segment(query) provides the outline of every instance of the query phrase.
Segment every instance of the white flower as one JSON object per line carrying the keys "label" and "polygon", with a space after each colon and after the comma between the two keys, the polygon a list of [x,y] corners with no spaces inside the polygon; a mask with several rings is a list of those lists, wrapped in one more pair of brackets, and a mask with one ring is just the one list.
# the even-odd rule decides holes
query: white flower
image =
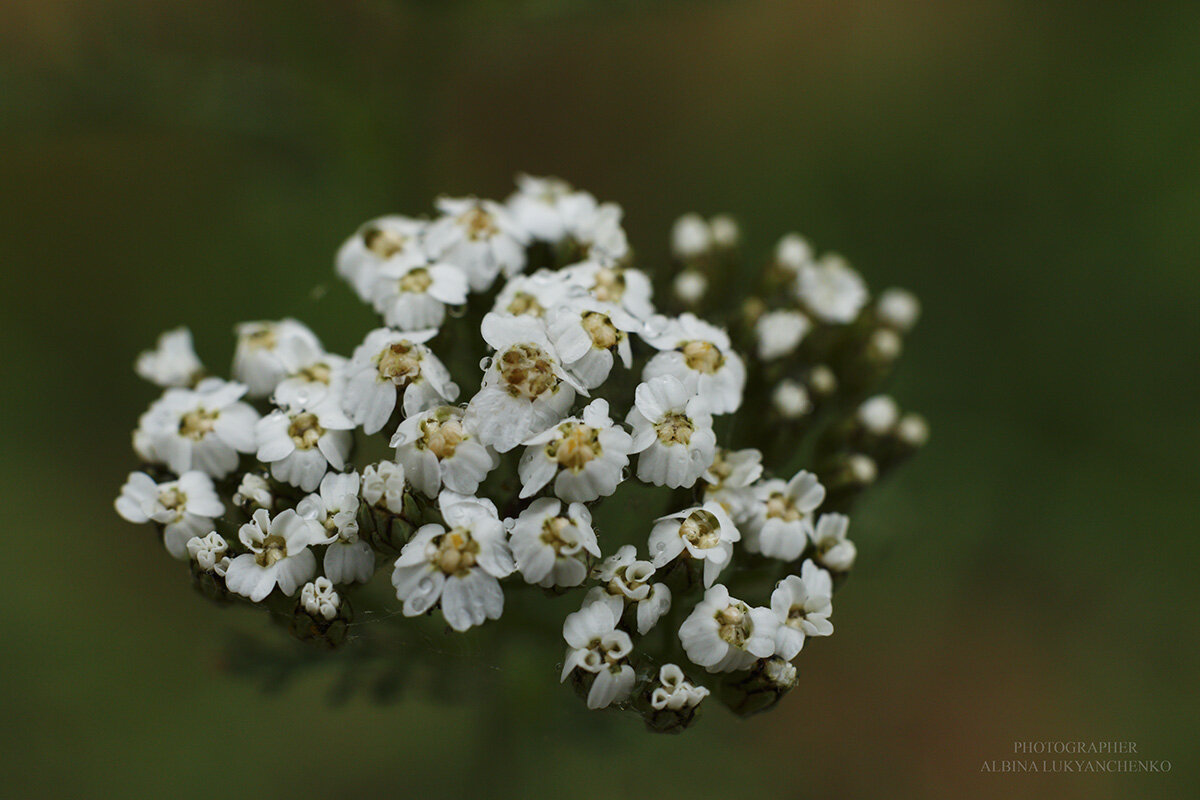
{"label": "white flower", "polygon": [[894,433],[901,442],[912,448],[919,448],[927,442],[930,434],[928,424],[924,418],[917,414],[906,414],[898,422]]}
{"label": "white flower", "polygon": [[427,223],[398,215],[389,215],[372,220],[366,223],[340,247],[336,257],[336,270],[339,276],[348,281],[363,302],[369,302],[381,269],[386,265],[404,265],[423,260],[426,254],[421,244],[421,238]]}
{"label": "white flower", "polygon": [[800,556],[808,541],[808,533],[813,511],[824,501],[825,489],[809,471],[800,471],[788,482],[776,479],[761,482],[756,488],[758,502],[744,526],[746,535],[745,544],[748,550],[786,561],[794,560]]}
{"label": "white flower", "polygon": [[679,629],[680,640],[689,659],[710,672],[730,672],[748,668],[758,659],[770,657],[775,651],[775,639],[778,622],[770,609],[763,607],[752,608],[730,596],[725,586],[717,584],[707,590],[702,601],[698,603]]}
{"label": "white flower", "polygon": [[439,504],[448,529],[439,524],[429,524],[421,527],[403,548],[395,563],[392,581],[405,616],[417,616],[428,611],[440,602],[443,615],[452,629],[461,632],[502,615],[504,596],[498,580],[512,573],[514,564],[503,527],[491,502],[444,492],[439,498]]}
{"label": "white flower", "polygon": [[671,233],[671,252],[678,259],[685,260],[704,255],[713,247],[712,232],[707,221],[697,213],[689,213],[678,218],[673,225]]}
{"label": "white flower", "polygon": [[292,509],[287,509],[273,518],[266,509],[258,509],[250,521],[239,529],[239,540],[251,552],[239,555],[230,562],[224,579],[229,590],[259,603],[266,598],[277,585],[285,595],[291,595],[314,574],[316,567],[315,559],[308,547],[328,542],[324,527],[313,520],[303,518]]}
{"label": "white flower", "polygon": [[274,501],[269,482],[262,476],[254,473],[247,472],[243,476],[237,490],[232,497],[233,503],[240,507],[253,507],[271,509]]}
{"label": "white flower", "polygon": [[588,294],[561,303],[550,313],[547,326],[549,335],[563,363],[585,388],[590,389],[600,386],[608,377],[617,357],[628,369],[633,361],[629,333],[641,331],[643,326],[639,321],[619,306],[597,300]]}
{"label": "white flower", "polygon": [[135,366],[136,373],[144,379],[161,387],[189,386],[204,369],[194,350],[191,331],[185,327],[179,327],[165,332],[160,335],[155,349],[142,352],[138,357]]}
{"label": "white flower", "polygon": [[480,443],[474,431],[464,420],[464,410],[455,406],[441,406],[407,418],[400,424],[390,443],[396,450],[396,459],[403,465],[408,478],[415,489],[430,498],[436,497],[442,486],[461,494],[474,494],[479,485],[499,462],[499,458],[492,449]]}
{"label": "white flower", "polygon": [[589,573],[585,561],[588,554],[598,558],[600,551],[591,523],[590,511],[581,503],[572,503],[562,515],[562,502],[552,498],[538,498],[515,519],[505,521],[510,530],[510,541],[517,568],[527,582],[548,588],[556,586],[568,587],[580,585]]}
{"label": "white flower", "polygon": [[486,291],[502,271],[507,277],[521,272],[525,264],[525,245],[528,237],[516,224],[503,206],[488,200],[441,198],[437,203],[437,209],[444,215],[430,224],[426,232],[425,243],[430,255],[456,266],[466,273],[471,291]]}
{"label": "white flower", "polygon": [[574,287],[566,281],[562,274],[543,269],[529,275],[517,275],[508,280],[497,295],[493,307],[494,313],[518,316],[523,315],[542,317],[566,299],[572,290],[581,291],[578,287]]}
{"label": "white flower", "polygon": [[917,297],[904,289],[890,288],[880,294],[875,306],[876,312],[880,320],[885,324],[903,333],[911,330],[919,319],[921,308]]}
{"label": "white flower", "polygon": [[177,475],[197,468],[216,478],[222,478],[237,467],[239,453],[253,453],[256,447],[255,430],[258,414],[252,407],[239,400],[246,393],[246,386],[209,377],[192,389],[171,388],[141,417],[135,437],[135,448],[146,461],[165,463]]}
{"label": "white flower", "polygon": [[237,327],[238,338],[233,361],[233,377],[248,387],[250,397],[268,397],[285,377],[294,374],[305,366],[313,363],[325,352],[318,339],[308,327],[292,318],[278,321],[264,321],[243,323]]}
{"label": "white flower", "polygon": [[669,662],[661,667],[658,674],[658,684],[652,691],[650,695],[651,706],[656,710],[669,710],[678,711],[694,707],[710,694],[709,690],[702,686],[698,686],[688,681],[681,667]]}
{"label": "white flower", "polygon": [[481,389],[469,403],[464,419],[476,431],[480,441],[500,452],[507,452],[536,433],[546,430],[563,418],[573,402],[576,390],[584,391],[562,367],[558,355],[539,320],[528,316],[512,317],[489,313],[482,321],[482,336],[496,352],[485,372]]}
{"label": "white flower", "polygon": [[342,402],[347,415],[368,434],[376,433],[383,428],[395,409],[398,394],[403,394],[402,408],[405,415],[411,415],[456,399],[459,391],[445,366],[423,343],[437,334],[434,330],[401,333],[382,327],[369,333],[362,344],[357,347],[346,370],[346,379]]}
{"label": "white flower", "polygon": [[638,320],[647,320],[655,313],[652,301],[652,285],[648,276],[640,270],[618,266],[611,262],[585,261],[564,268],[561,273],[571,284],[580,287],[597,300],[619,306]]}
{"label": "white flower", "polygon": [[301,592],[301,601],[305,609],[310,615],[323,617],[327,621],[335,618],[341,605],[341,598],[335,590],[333,582],[326,577],[320,577],[305,584]]}
{"label": "white flower", "polygon": [[304,359],[294,359],[289,373],[276,387],[272,395],[272,401],[276,406],[284,408],[293,406],[308,409],[329,401],[340,404],[340,392],[347,360],[343,356],[322,352],[309,353]]}
{"label": "white flower", "polygon": [[712,464],[704,473],[704,500],[719,502],[737,525],[746,521],[757,499],[752,486],[762,475],[762,452],[756,449],[746,449],[733,451],[718,447]]}
{"label": "white flower", "polygon": [[231,561],[227,554],[228,550],[228,545],[224,538],[213,530],[202,538],[198,536],[193,537],[186,542],[186,553],[204,572],[212,572],[223,578],[226,574]]}
{"label": "white flower", "polygon": [[829,619],[831,612],[832,583],[830,574],[808,559],[803,563],[800,576],[790,575],[778,583],[771,597],[771,610],[778,623],[775,635],[775,651],[782,659],[791,660],[800,652],[807,636],[828,636],[834,631]]}
{"label": "white flower", "polygon": [[812,327],[811,320],[799,311],[785,309],[765,312],[754,325],[758,341],[758,355],[763,360],[773,360],[787,356],[794,352]]}
{"label": "white flower", "polygon": [[460,306],[467,302],[468,283],[466,274],[456,266],[432,260],[422,259],[402,262],[387,262],[379,268],[376,280],[370,291],[370,300],[375,310],[382,314],[387,325],[405,331],[413,331],[440,327],[445,319],[447,306]]}
{"label": "white flower", "polygon": [[320,522],[330,536],[335,538],[325,551],[323,566],[324,574],[335,584],[358,582],[367,582],[374,573],[375,563],[374,550],[359,537],[358,515],[360,480],[358,472],[347,473],[327,473],[321,481],[319,493],[310,495],[301,500],[296,508],[299,515]]}
{"label": "white flower", "polygon": [[593,569],[592,577],[603,584],[590,589],[584,603],[610,595],[619,597],[625,605],[634,604],[638,635],[643,635],[654,627],[660,618],[670,609],[672,598],[669,588],[663,583],[651,583],[656,571],[651,562],[637,559],[635,545],[624,545],[613,555],[608,557]]}
{"label": "white flower", "polygon": [[612,263],[626,258],[630,253],[626,234],[621,224],[623,212],[620,206],[612,202],[598,203],[593,196],[585,192],[576,192],[561,199],[559,205],[562,216],[566,238],[574,247],[581,258]]}
{"label": "white flower", "polygon": [[656,521],[649,538],[649,549],[655,568],[660,568],[681,555],[703,562],[703,583],[707,587],[712,585],[717,576],[732,559],[733,543],[741,540],[741,535],[720,503],[710,501],[699,507],[691,508],[665,516]]}
{"label": "white flower", "polygon": [[341,471],[353,445],[351,430],[354,425],[333,402],[327,402],[308,410],[294,408],[286,410],[278,409],[257,422],[256,431],[258,444],[257,459],[265,465],[270,465],[272,476],[277,480],[297,486],[307,492],[315,491],[329,467]]}
{"label": "white flower", "polygon": [[852,323],[868,298],[867,288],[861,277],[841,257],[830,254],[822,257],[818,262],[804,265],[797,274],[794,286],[795,295],[817,319],[830,323]]}
{"label": "white flower", "polygon": [[709,225],[714,245],[720,248],[729,249],[736,247],[740,239],[741,234],[739,226],[736,220],[727,214],[719,214],[712,217],[709,221]]}
{"label": "white flower", "polygon": [[779,382],[772,391],[771,400],[773,406],[783,419],[792,420],[798,419],[808,413],[812,407],[807,390],[802,384],[790,379],[786,379]]}
{"label": "white flower", "polygon": [[518,189],[505,202],[514,221],[533,238],[541,241],[558,242],[565,238],[567,234],[562,201],[574,193],[572,186],[564,180],[552,177],[541,178],[521,174],[516,179]]}
{"label": "white flower", "polygon": [[843,514],[825,513],[818,518],[816,525],[809,530],[809,534],[816,551],[814,557],[825,568],[834,572],[846,572],[853,566],[857,553],[855,544],[847,538],[849,518]]}
{"label": "white flower", "polygon": [[213,520],[224,513],[224,506],[214,488],[210,477],[205,473],[193,470],[184,473],[176,480],[157,483],[146,473],[138,472],[131,473],[115,503],[117,512],[128,521],[139,524],[153,521],[163,526],[163,541],[169,553],[177,559],[187,559],[187,543],[191,538],[203,535],[212,529]]}
{"label": "white flower", "polygon": [[526,448],[519,465],[519,476],[523,484],[520,497],[525,498],[534,495],[553,479],[555,495],[569,502],[587,502],[613,493],[621,482],[633,447],[632,437],[608,417],[608,402],[597,398],[584,408],[581,417],[572,417],[526,441]]}
{"label": "white flower", "polygon": [[382,461],[377,464],[368,466],[363,470],[361,488],[362,497],[370,506],[388,511],[394,514],[403,513],[404,495],[407,486],[405,469],[403,465],[388,461]]}
{"label": "white flower", "polygon": [[708,289],[708,279],[699,271],[692,269],[687,269],[679,273],[672,282],[672,289],[676,297],[687,306],[694,306],[702,300]]}
{"label": "white flower", "polygon": [[897,424],[900,418],[900,410],[894,399],[887,395],[876,395],[862,402],[857,410],[856,415],[859,422],[867,432],[877,436],[883,436],[889,433]]}
{"label": "white flower", "polygon": [[780,239],[776,246],[775,253],[775,260],[777,265],[790,274],[796,274],[812,262],[813,258],[813,251],[809,243],[802,237],[795,233],[789,233]]}
{"label": "white flower", "polygon": [[595,678],[588,695],[587,704],[589,709],[603,708],[628,698],[635,682],[635,672],[626,659],[632,651],[632,641],[627,633],[617,629],[623,606],[618,598],[610,597],[604,600],[587,603],[579,610],[568,615],[564,621],[563,632],[568,648],[560,681],[565,681],[572,671],[579,669],[594,674]]}
{"label": "white flower", "polygon": [[692,393],[704,396],[713,414],[732,413],[740,406],[746,379],[745,367],[740,357],[732,349],[728,333],[686,312],[670,322],[662,330],[642,335],[647,342],[660,351],[647,363],[642,378],[647,381],[660,376],[670,376],[680,381]]}
{"label": "white flower", "polygon": [[646,482],[673,487],[692,486],[713,461],[716,441],[708,406],[704,398],[693,394],[678,380],[668,375],[638,385],[635,391],[635,403],[625,421],[631,425],[633,434],[633,451],[641,454],[638,461],[638,478]]}

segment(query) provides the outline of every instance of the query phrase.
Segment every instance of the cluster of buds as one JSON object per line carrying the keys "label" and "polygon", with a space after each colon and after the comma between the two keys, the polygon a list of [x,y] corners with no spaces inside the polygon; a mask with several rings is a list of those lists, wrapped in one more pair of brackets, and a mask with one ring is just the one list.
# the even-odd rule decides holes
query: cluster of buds
{"label": "cluster of buds", "polygon": [[[140,418],[132,443],[143,465],[123,486],[115,508],[127,521],[153,524],[170,556],[188,562],[198,589],[213,600],[271,608],[298,638],[328,649],[346,644],[355,609],[371,609],[378,571],[390,572],[389,602],[376,609],[410,617],[437,614],[454,633],[505,622],[505,599],[515,591],[580,592],[579,607],[561,622],[567,649],[560,676],[578,689],[589,708],[619,709],[642,716],[652,731],[680,731],[692,722],[699,704],[711,695],[742,715],[771,707],[798,682],[794,662],[807,639],[831,634],[832,593],[857,558],[847,514],[860,492],[925,443],[928,426],[879,391],[920,311],[912,294],[891,289],[872,301],[863,279],[838,255],[820,257],[796,234],[783,237],[756,286],[740,261],[738,225],[728,216],[680,218],[672,233],[673,268],[655,275],[664,303],[657,309],[652,276],[636,268],[618,207],[558,180],[522,177],[509,200],[441,199],[433,218],[381,217],[364,224],[336,253],[336,271],[378,316],[378,325],[348,357],[328,352],[310,329],[294,319],[239,324],[230,381],[208,374],[185,328],[169,331],[135,363],[138,374],[165,390]],[[603,531],[594,519],[596,507],[633,484],[662,488],[662,514],[633,519],[646,505],[644,487],[619,525]]]}

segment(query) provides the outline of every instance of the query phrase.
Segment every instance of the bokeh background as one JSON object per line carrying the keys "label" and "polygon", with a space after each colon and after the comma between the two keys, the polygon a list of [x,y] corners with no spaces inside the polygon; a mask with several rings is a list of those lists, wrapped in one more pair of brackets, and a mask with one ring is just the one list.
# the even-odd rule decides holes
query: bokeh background
{"label": "bokeh background", "polygon": [[[632,2],[178,2],[11,0],[0,11],[0,254],[4,267],[0,502],[4,510],[1,784],[7,797],[563,796],[652,797],[1195,797],[1200,791],[1197,489],[1200,262],[1200,8],[1195,3],[873,2]],[[874,286],[905,285],[922,296],[926,313],[891,388],[905,406],[926,413],[935,431],[929,449],[863,504],[854,524],[862,559],[836,604],[837,635],[804,649],[800,689],[772,714],[740,722],[716,706],[684,737],[651,737],[634,721],[587,713],[540,660],[467,654],[497,704],[436,699],[416,687],[381,705],[362,692],[331,704],[329,676],[313,672],[274,694],[230,671],[224,648],[233,629],[268,636],[262,620],[213,611],[162,551],[110,507],[132,461],[127,433],[154,392],[131,375],[131,359],[165,327],[189,323],[207,362],[226,363],[236,320],[301,315],[336,349],[349,350],[368,322],[330,270],[333,250],[360,222],[383,212],[422,213],[437,193],[505,196],[517,171],[557,174],[622,205],[645,267],[665,258],[667,226],[682,211],[730,212],[742,220],[749,251],[760,256],[788,229],[848,255]],[[1171,775],[1012,776],[979,773],[1025,739],[1122,739],[1175,766]]]}

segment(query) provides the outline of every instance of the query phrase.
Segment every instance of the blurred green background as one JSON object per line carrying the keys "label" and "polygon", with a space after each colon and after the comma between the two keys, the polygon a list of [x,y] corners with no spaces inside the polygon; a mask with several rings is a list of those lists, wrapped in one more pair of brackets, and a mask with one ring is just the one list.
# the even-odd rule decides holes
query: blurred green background
{"label": "blurred green background", "polygon": [[[401,796],[812,797],[1194,797],[1198,795],[1197,476],[1200,313],[1200,5],[1182,3],[856,2],[306,2],[10,0],[0,12],[0,252],[4,265],[2,504],[5,511],[2,794],[13,797]],[[188,323],[208,364],[226,364],[236,320],[300,315],[334,348],[347,352],[371,322],[330,270],[333,250],[364,219],[385,212],[423,213],[437,193],[505,196],[517,171],[560,175],[626,208],[627,229],[647,268],[664,259],[669,222],[684,211],[735,213],[755,255],[792,228],[850,257],[874,286],[905,285],[921,296],[926,311],[892,387],[904,406],[927,414],[935,431],[927,451],[868,499],[853,523],[861,562],[835,604],[838,634],[804,649],[800,688],[774,713],[740,722],[714,705],[687,735],[653,738],[634,721],[586,713],[546,663],[476,654],[478,680],[506,697],[503,717],[486,703],[433,701],[414,689],[394,704],[326,703],[329,677],[316,674],[274,695],[221,669],[229,630],[263,631],[262,619],[214,611],[149,536],[117,518],[110,504],[130,467],[129,430],[154,393],[131,374],[132,357],[166,327]],[[1173,761],[1171,775],[981,775],[982,761],[1010,757],[1013,740],[1136,740],[1144,757]]]}

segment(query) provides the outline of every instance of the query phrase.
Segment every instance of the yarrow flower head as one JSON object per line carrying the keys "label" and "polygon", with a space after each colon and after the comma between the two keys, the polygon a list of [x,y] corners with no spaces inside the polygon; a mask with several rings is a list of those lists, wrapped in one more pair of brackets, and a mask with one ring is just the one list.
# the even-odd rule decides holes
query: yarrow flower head
{"label": "yarrow flower head", "polygon": [[[341,244],[333,267],[363,304],[365,336],[347,357],[326,350],[313,330],[291,317],[236,324],[231,382],[208,374],[186,327],[170,330],[136,360],[136,372],[163,392],[139,418],[132,445],[139,460],[115,500],[116,512],[131,522],[154,525],[170,555],[185,562],[195,590],[212,601],[271,609],[291,636],[323,650],[372,642],[388,659],[347,659],[348,670],[369,663],[384,673],[345,685],[399,686],[417,647],[429,642],[432,659],[456,649],[439,641],[485,624],[498,634],[473,640],[537,653],[533,633],[552,644],[559,623],[567,646],[560,676],[593,708],[638,714],[652,732],[682,731],[708,695],[741,716],[770,708],[798,683],[795,664],[807,639],[829,635],[833,588],[856,563],[857,549],[846,533],[858,497],[924,445],[930,428],[921,415],[902,411],[885,386],[921,309],[911,293],[893,288],[874,298],[848,262],[790,233],[757,262],[742,253],[742,225],[728,214],[680,216],[670,233],[667,268],[650,273],[637,267],[619,208],[559,179],[523,176],[504,203],[473,197],[438,200],[432,218],[390,214],[367,221]],[[389,563],[394,602],[380,596],[375,571]],[[477,659],[459,660],[436,673],[472,668]],[[391,633],[397,625],[420,626],[419,636]]]}

